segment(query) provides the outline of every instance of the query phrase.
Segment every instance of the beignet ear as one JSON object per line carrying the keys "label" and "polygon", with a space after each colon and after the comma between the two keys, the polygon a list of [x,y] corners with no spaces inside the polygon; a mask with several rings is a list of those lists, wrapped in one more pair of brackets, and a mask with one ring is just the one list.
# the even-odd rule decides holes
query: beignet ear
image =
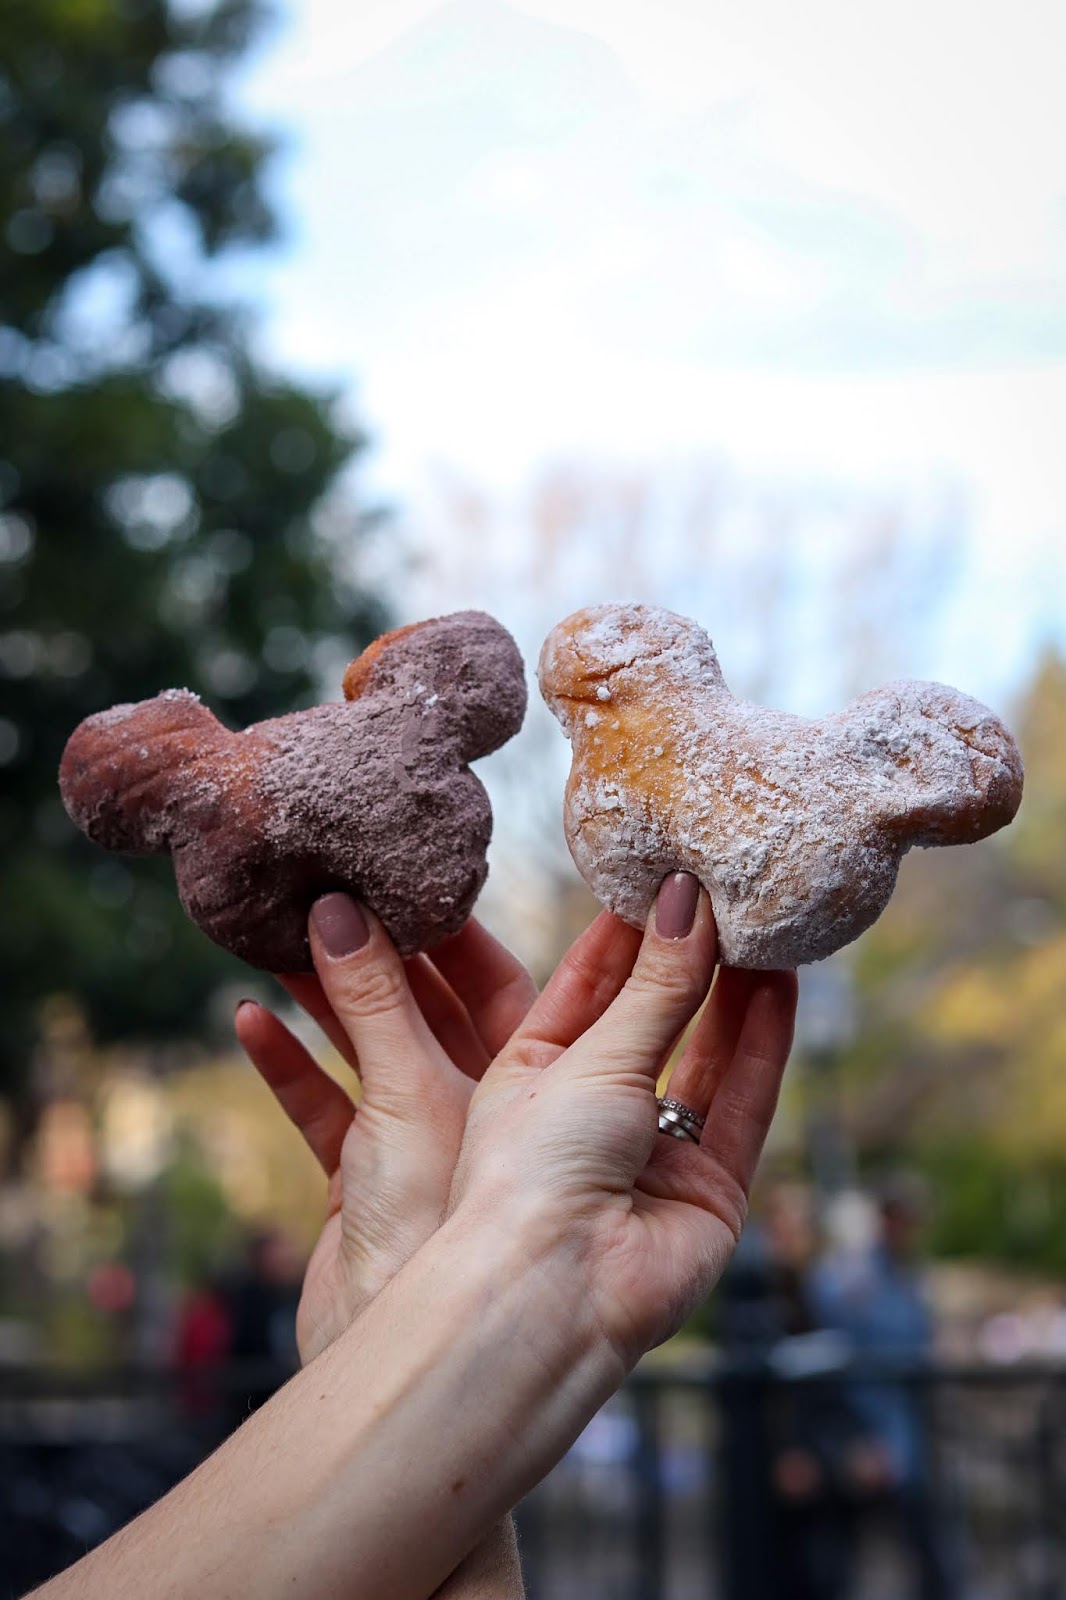
{"label": "beignet ear", "polygon": [[61,796],[69,815],[88,837],[106,849],[133,854],[152,854],[167,850],[174,826],[181,828],[192,764],[203,759],[205,746],[227,744],[233,737],[196,695],[186,690],[169,690],[149,700],[116,706],[84,719],[67,742],[58,771]]}
{"label": "beignet ear", "polygon": [[935,682],[900,681],[884,685],[853,701],[841,715],[854,726],[858,752],[870,763],[874,812],[896,836],[903,847],[975,842],[1006,825],[1017,811],[1022,795],[1023,769],[1017,745],[1002,722],[986,706],[964,694]]}
{"label": "beignet ear", "polygon": [[346,700],[364,699],[382,690],[392,697],[399,693],[437,712],[437,719],[454,722],[461,761],[468,762],[495,751],[520,729],[526,709],[527,697],[523,663],[516,644],[506,629],[488,614],[467,610],[397,629],[380,637],[348,667],[342,684]]}
{"label": "beignet ear", "polygon": [[691,688],[718,692],[725,688],[720,666],[710,638],[697,623],[657,608],[636,604],[625,606],[605,604],[577,611],[550,632],[541,650],[538,673],[542,694],[569,734],[577,706],[611,704],[619,707],[643,698],[656,683],[671,689]]}

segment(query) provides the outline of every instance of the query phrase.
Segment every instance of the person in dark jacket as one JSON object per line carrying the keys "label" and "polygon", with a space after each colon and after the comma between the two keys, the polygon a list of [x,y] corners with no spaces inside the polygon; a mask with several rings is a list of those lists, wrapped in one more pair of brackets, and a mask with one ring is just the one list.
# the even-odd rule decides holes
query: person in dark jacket
{"label": "person in dark jacket", "polygon": [[[919,1367],[932,1356],[934,1331],[931,1309],[917,1258],[927,1207],[924,1186],[907,1174],[886,1182],[879,1195],[879,1236],[870,1248],[823,1261],[810,1276],[810,1295],[819,1320],[845,1338],[849,1354],[854,1361]],[[904,1378],[858,1376],[847,1383],[846,1396],[862,1438],[852,1453],[853,1477],[894,1512],[913,1573],[913,1594],[923,1600],[957,1600],[962,1592],[959,1551],[951,1521],[935,1494],[931,1440],[920,1387]]]}
{"label": "person in dark jacket", "polygon": [[294,1372],[299,1364],[295,1338],[295,1315],[300,1296],[302,1265],[299,1255],[288,1236],[278,1228],[261,1227],[249,1234],[244,1267],[231,1283],[228,1298],[230,1325],[230,1359],[239,1374],[244,1369],[244,1378],[233,1395],[234,1426],[255,1410]]}

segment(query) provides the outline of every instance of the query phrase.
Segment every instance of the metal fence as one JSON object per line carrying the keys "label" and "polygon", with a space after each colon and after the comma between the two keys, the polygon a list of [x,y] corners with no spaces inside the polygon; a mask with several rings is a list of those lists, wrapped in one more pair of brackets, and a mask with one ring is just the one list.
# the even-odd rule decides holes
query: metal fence
{"label": "metal fence", "polygon": [[[521,1511],[521,1524],[531,1600],[798,1600],[900,1600],[911,1595],[971,1600],[1066,1600],[1066,1372],[1042,1367],[889,1367],[882,1364],[827,1374],[784,1375],[758,1366],[689,1376],[645,1370],[636,1374]],[[928,1446],[917,1509],[900,1493],[884,1491],[848,1499],[783,1502],[771,1479],[773,1418],[798,1400],[827,1400],[856,1384],[886,1386],[913,1407]],[[809,1543],[813,1524],[816,1538],[838,1546],[837,1560],[813,1559],[801,1575],[796,1554]],[[939,1566],[924,1547],[932,1538],[940,1548]]]}
{"label": "metal fence", "polygon": [[[883,1384],[916,1409],[928,1446],[920,1519],[949,1553],[953,1577],[942,1593],[971,1600],[1066,1600],[1066,1370],[1044,1367],[870,1367],[786,1374],[766,1366],[732,1366],[684,1372],[647,1366],[636,1373],[518,1512],[524,1569],[530,1600],[789,1600],[810,1594],[814,1600],[894,1600],[937,1592],[928,1574],[921,1590],[915,1525],[897,1494],[880,1492],[847,1504],[782,1502],[770,1479],[772,1420],[790,1407],[829,1404],[854,1383]],[[126,1370],[76,1381],[38,1370],[0,1373],[0,1598],[19,1596],[99,1543],[183,1477],[279,1380],[277,1371],[243,1369],[202,1376]],[[846,1549],[848,1578],[839,1564],[820,1579],[799,1578],[795,1552],[820,1525]]]}

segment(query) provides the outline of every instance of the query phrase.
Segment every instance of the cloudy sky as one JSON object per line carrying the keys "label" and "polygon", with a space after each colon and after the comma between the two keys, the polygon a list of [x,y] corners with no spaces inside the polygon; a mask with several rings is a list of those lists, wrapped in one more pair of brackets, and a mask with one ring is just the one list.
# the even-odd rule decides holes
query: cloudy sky
{"label": "cloudy sky", "polygon": [[376,480],[432,523],[428,486],[442,465],[507,500],[553,458],[654,463],[711,454],[754,483],[821,482],[846,492],[923,497],[930,483],[951,487],[965,507],[965,552],[953,591],[956,618],[937,657],[912,663],[915,674],[965,675],[977,691],[1002,694],[1020,676],[1040,639],[1066,630],[1066,117],[1061,89],[1066,13],[1057,1],[827,0],[746,0],[511,0],[288,0],[288,12],[241,85],[243,104],[292,140],[275,182],[290,228],[287,245],[254,279],[271,356],[350,388],[377,436]]}

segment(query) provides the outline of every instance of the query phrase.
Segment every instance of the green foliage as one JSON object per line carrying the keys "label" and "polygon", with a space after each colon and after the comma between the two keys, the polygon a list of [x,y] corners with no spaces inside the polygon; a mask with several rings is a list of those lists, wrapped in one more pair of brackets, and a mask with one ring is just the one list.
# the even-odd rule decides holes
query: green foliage
{"label": "green foliage", "polygon": [[938,1255],[1001,1261],[1015,1268],[1066,1274],[1066,1156],[1022,1163],[978,1137],[943,1142],[928,1149],[920,1161],[934,1188],[937,1199],[930,1229],[930,1246]]}
{"label": "green foliage", "polygon": [[1017,820],[999,837],[965,849],[918,852],[904,861],[896,894],[883,917],[856,948],[854,969],[859,1013],[858,1030],[839,1067],[847,1091],[849,1129],[862,1159],[923,1164],[938,1194],[933,1244],[943,1254],[989,1258],[1051,1272],[1066,1271],[1066,1022],[1062,977],[1066,955],[1066,878],[1062,843],[1066,829],[1066,663],[1050,653],[1040,662],[1013,721],[1026,763],[1025,795]]}
{"label": "green foliage", "polygon": [[1022,711],[1019,736],[1026,763],[1026,792],[1022,809],[1005,842],[1016,870],[1027,891],[1061,914],[1066,912],[1066,852],[1062,847],[1066,837],[1066,662],[1050,649],[1043,657]]}
{"label": "green foliage", "polygon": [[97,1036],[192,1036],[204,1029],[211,992],[236,970],[180,915],[166,863],[122,864],[77,837],[59,805],[55,774],[65,739],[86,713],[178,685],[198,690],[224,719],[239,724],[305,704],[384,623],[379,605],[358,586],[352,559],[371,523],[337,484],[366,441],[337,422],[335,398],[265,372],[253,357],[246,314],[222,296],[217,258],[267,241],[276,228],[262,183],[272,141],[235,123],[226,106],[227,72],[256,36],[265,15],[253,0],[172,9],[166,0],[9,0],[0,13],[0,730],[0,890],[5,908],[0,944],[6,1001],[0,1021],[0,1089],[22,1078],[42,997],[60,987],[78,996]]}

